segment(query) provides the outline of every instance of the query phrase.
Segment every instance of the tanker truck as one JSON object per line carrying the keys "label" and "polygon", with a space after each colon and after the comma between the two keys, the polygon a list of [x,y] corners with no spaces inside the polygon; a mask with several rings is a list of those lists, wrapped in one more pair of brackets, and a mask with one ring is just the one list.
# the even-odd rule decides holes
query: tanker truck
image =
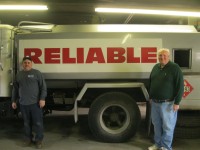
{"label": "tanker truck", "polygon": [[188,25],[59,25],[31,22],[23,21],[16,27],[10,25],[0,24],[0,110],[1,116],[9,116],[16,113],[11,107],[11,92],[16,73],[21,69],[21,61],[24,56],[31,56],[33,61],[33,67],[41,71],[43,74],[47,84],[48,92],[44,114],[54,110],[63,111],[73,111],[74,119],[77,123],[79,114],[79,108],[88,108],[88,123],[92,133],[96,138],[106,142],[122,142],[127,140],[134,136],[140,123],[141,116],[138,104],[144,102],[147,106],[147,113],[146,117],[150,123],[149,110],[148,80],[152,68],[157,62],[157,51],[161,48],[169,48],[172,55],[170,59],[178,64],[181,68],[184,74],[184,93],[181,104],[180,109],[185,110],[200,110],[200,66],[200,42],[199,44],[200,35],[194,26]]}

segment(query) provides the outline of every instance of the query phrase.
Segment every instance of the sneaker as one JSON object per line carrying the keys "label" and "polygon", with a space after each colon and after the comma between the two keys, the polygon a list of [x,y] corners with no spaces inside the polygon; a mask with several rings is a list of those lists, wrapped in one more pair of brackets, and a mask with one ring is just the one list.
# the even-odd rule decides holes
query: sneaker
{"label": "sneaker", "polygon": [[162,147],[158,150],[168,150],[166,148]]}
{"label": "sneaker", "polygon": [[42,142],[41,141],[37,141],[36,143],[36,147],[37,149],[41,149],[42,147]]}
{"label": "sneaker", "polygon": [[23,145],[25,147],[31,146],[32,142],[31,140],[24,140]]}
{"label": "sneaker", "polygon": [[155,144],[149,147],[148,146],[148,150],[159,150],[159,146],[158,148]]}

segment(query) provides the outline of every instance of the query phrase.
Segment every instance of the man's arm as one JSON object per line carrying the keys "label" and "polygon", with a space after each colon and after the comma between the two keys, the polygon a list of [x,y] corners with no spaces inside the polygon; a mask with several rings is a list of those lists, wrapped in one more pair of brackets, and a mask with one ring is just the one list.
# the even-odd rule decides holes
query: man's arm
{"label": "man's arm", "polygon": [[173,106],[173,110],[176,111],[179,109],[179,104],[182,98],[184,90],[184,83],[183,74],[179,66],[177,64],[176,82],[175,80],[175,90],[177,91],[176,95],[177,94],[175,97],[175,101]]}
{"label": "man's arm", "polygon": [[180,102],[182,98],[184,90],[184,87],[183,74],[179,66],[177,65],[176,73],[175,77],[176,75],[175,80],[176,78],[175,83],[175,87],[174,91],[175,89],[175,95],[176,93],[175,98],[175,102],[173,102],[177,105],[179,105]]}
{"label": "man's arm", "polygon": [[19,86],[16,80],[13,84],[12,95],[11,102],[12,100],[12,108],[15,109],[17,108],[17,102],[16,104],[18,97],[19,99],[19,93],[18,95],[19,88]]}
{"label": "man's arm", "polygon": [[47,90],[46,83],[42,74],[43,73],[40,73],[39,86],[40,93],[40,97],[39,104],[40,108],[43,108],[45,105],[45,99],[47,95]]}

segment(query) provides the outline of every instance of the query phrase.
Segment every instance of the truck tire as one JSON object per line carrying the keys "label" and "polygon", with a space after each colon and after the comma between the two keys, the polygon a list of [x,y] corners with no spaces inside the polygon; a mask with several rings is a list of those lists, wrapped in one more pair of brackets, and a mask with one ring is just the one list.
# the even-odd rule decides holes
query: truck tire
{"label": "truck tire", "polygon": [[128,95],[124,93],[118,92],[110,92],[101,95],[95,99],[90,108],[88,118],[90,130],[97,139],[103,142],[109,142],[113,143],[122,142],[126,141],[135,135],[141,119],[139,108],[134,100]]}

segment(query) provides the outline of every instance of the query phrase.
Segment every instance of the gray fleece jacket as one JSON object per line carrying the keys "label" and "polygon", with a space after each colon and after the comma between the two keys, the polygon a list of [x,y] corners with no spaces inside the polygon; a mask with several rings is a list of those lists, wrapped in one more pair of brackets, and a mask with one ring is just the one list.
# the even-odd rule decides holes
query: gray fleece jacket
{"label": "gray fleece jacket", "polygon": [[29,105],[33,104],[38,103],[38,101],[42,99],[45,100],[45,98],[47,95],[47,91],[46,84],[41,72],[35,69],[31,69],[30,71],[25,71],[23,70],[19,72],[16,76],[16,79],[13,86],[12,95],[12,102],[16,102],[18,100],[21,105]]}

